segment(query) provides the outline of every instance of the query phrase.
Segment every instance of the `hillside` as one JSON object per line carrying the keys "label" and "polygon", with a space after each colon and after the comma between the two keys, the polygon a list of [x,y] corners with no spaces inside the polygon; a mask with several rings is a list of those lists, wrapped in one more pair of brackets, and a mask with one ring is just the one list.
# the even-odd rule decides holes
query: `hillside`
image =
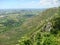
{"label": "hillside", "polygon": [[[6,14],[6,10],[5,12],[3,11],[1,15],[4,15],[0,17],[0,44],[3,45],[40,45],[41,42],[41,45],[43,45],[43,42],[45,44],[44,45],[50,45],[46,43],[49,42],[48,43],[51,41],[51,39],[53,43],[56,43],[54,41],[58,40],[58,45],[60,44],[59,41],[60,43],[60,38],[59,37],[60,33],[58,33],[60,31],[56,32],[58,31],[55,31],[55,28],[54,28],[52,27],[56,27],[56,30],[57,29],[60,30],[59,27],[60,27],[59,22],[60,24],[59,20],[60,22],[60,8],[49,8],[51,9],[47,9],[41,12],[40,10],[24,10],[20,11],[20,10],[14,12],[13,10],[11,13],[11,11]],[[46,39],[47,39],[47,42],[45,43],[44,42]],[[58,24],[58,25],[54,22],[59,21],[57,22]],[[57,36],[56,36],[55,32],[57,33]],[[55,45],[55,44],[49,44],[51,45]],[[8,9],[7,11],[9,11]],[[51,32],[52,30],[52,34]]]}
{"label": "hillside", "polygon": [[[18,44],[23,45],[60,45],[60,23],[59,25],[60,21],[60,7],[58,8],[54,8],[48,9],[41,13],[40,15],[28,20],[27,22],[23,22],[25,23],[19,28],[22,30],[24,30],[25,35],[24,36],[20,38],[20,41],[19,39],[17,45],[20,45]],[[25,32],[26,32],[26,33],[25,34]]]}
{"label": "hillside", "polygon": [[21,30],[25,30],[26,32],[26,30],[30,32],[30,31],[34,31],[38,29],[45,23],[47,22],[45,21],[49,21],[54,15],[58,15],[59,9],[60,8],[51,8],[53,9],[48,9],[44,11],[37,16],[28,20],[22,24],[20,28]]}
{"label": "hillside", "polygon": [[20,30],[20,27],[23,23],[31,18],[32,18],[38,15],[42,10],[38,9],[40,10],[36,9],[33,10],[29,9],[25,9],[27,10],[23,9],[24,10],[17,9],[7,9],[3,10],[0,10],[0,44],[3,45],[14,45],[19,41],[15,41],[21,38],[21,36],[23,36],[24,35],[24,31]]}

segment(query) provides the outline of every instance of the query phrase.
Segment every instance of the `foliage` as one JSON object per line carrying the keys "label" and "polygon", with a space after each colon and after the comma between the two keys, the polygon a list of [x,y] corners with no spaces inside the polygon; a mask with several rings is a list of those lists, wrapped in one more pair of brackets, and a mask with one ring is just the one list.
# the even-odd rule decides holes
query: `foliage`
{"label": "foliage", "polygon": [[[60,12],[58,11],[60,8],[49,8],[51,9],[47,9],[41,12],[40,11],[39,9],[35,10],[14,10],[16,11],[13,10],[9,12],[9,10],[4,12],[3,10],[4,13],[1,13],[0,15],[3,15],[5,17],[0,17],[0,44],[3,45],[60,45],[60,27],[59,29],[60,25],[59,22],[60,24]],[[6,13],[7,12],[9,13]]]}
{"label": "foliage", "polygon": [[[33,44],[33,45],[60,45],[60,36],[59,35],[60,35],[60,16],[58,12],[56,13],[54,15],[49,18],[47,18],[47,21],[45,20],[41,22],[45,22],[45,23],[41,23],[42,24],[42,26],[40,25],[40,26],[39,25],[37,29],[35,28],[35,30],[37,30],[37,31],[32,32],[32,36],[31,35],[27,37],[27,39],[29,38],[29,41],[25,40],[23,42],[26,42],[27,41],[27,43],[29,43],[29,41],[31,41],[31,43],[29,44],[28,45],[30,45],[31,44],[32,45]],[[43,31],[46,30],[46,28],[48,26],[47,24],[48,24],[49,21],[52,25],[50,26],[51,28],[50,31]],[[42,29],[45,26],[44,30]],[[49,30],[49,28],[47,28],[47,30]],[[41,30],[43,30],[42,32]],[[24,43],[23,45],[25,45]],[[22,41],[21,42],[22,43]],[[58,13],[58,14],[57,13]],[[44,19],[45,19],[45,18]],[[36,21],[36,20],[35,21]],[[50,24],[49,24],[50,25]],[[40,26],[41,26],[41,27]],[[28,35],[28,34],[27,34]],[[31,36],[31,37],[30,36]],[[32,44],[31,43],[32,43]],[[27,44],[26,44],[27,45]]]}

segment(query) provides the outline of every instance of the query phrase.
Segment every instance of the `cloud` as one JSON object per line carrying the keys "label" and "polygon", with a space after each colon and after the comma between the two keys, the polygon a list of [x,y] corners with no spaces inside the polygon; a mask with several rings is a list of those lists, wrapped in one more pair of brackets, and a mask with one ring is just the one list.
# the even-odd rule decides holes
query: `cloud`
{"label": "cloud", "polygon": [[41,8],[42,7],[56,7],[60,6],[59,3],[60,1],[58,0],[40,0],[39,4]]}
{"label": "cloud", "polygon": [[58,7],[60,2],[59,0],[41,0],[35,1],[37,0],[33,0],[27,4],[31,7],[32,7],[36,8],[34,7],[39,8],[49,8],[54,7]]}
{"label": "cloud", "polygon": [[31,3],[36,3],[36,1],[31,1]]}
{"label": "cloud", "polygon": [[60,0],[1,0],[0,2],[1,6],[0,4],[0,9],[5,8],[45,8],[56,7],[60,6]]}

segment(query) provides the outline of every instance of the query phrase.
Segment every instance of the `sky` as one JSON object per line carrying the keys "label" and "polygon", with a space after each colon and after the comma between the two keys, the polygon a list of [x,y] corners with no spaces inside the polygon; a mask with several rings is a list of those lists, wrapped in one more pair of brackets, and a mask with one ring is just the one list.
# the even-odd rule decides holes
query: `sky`
{"label": "sky", "polygon": [[0,9],[18,9],[31,8],[47,8],[56,7],[60,6],[60,4],[59,6],[60,0],[0,0]]}

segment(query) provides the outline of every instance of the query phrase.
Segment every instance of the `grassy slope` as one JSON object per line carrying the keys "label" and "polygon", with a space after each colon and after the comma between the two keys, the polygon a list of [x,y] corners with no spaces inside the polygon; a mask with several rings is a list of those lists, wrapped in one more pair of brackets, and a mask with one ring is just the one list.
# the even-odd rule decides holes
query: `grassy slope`
{"label": "grassy slope", "polygon": [[[14,45],[19,42],[17,40],[21,39],[21,37],[24,38],[23,36],[25,36],[28,35],[29,38],[31,35],[34,35],[35,33],[39,32],[39,31],[43,25],[46,23],[45,20],[47,20],[50,19],[50,17],[51,17],[57,13],[59,9],[54,8],[54,9],[49,9],[39,14],[40,15],[26,21],[26,22],[23,22],[23,24],[21,26],[15,27],[14,28],[9,28],[7,27],[7,29],[6,30],[9,30],[4,32],[4,33],[0,33],[0,43],[1,45]],[[13,19],[12,17],[11,17]],[[16,19],[14,18],[14,19]],[[15,16],[14,17],[15,17]]]}
{"label": "grassy slope", "polygon": [[[28,15],[24,14],[24,15],[17,13],[19,14],[15,14],[18,12],[15,13],[11,14],[13,13],[4,15],[2,15],[6,17],[0,17],[0,44],[3,45],[16,45],[14,44],[18,42],[15,40],[18,40],[22,35],[23,37],[23,33],[24,34],[22,30],[20,30],[20,27],[23,23],[24,22],[30,18],[36,16],[31,13],[28,13],[26,14]],[[31,15],[29,18],[29,14]],[[27,12],[23,12],[25,13]],[[34,13],[34,12],[33,11],[33,13]]]}
{"label": "grassy slope", "polygon": [[38,14],[40,15],[33,18],[28,20],[29,21],[24,22],[20,29],[23,30],[25,30],[26,32],[26,30],[30,32],[31,30],[32,32],[40,28],[45,22],[46,21],[47,21],[56,14],[58,14],[58,10],[60,9],[56,8],[58,9],[55,8],[53,9],[49,9],[45,11],[40,14]]}
{"label": "grassy slope", "polygon": [[[57,31],[54,31],[57,30],[57,29],[60,30],[59,27],[57,27],[58,25],[60,26],[59,24],[59,21],[60,21],[60,8],[52,8],[52,9],[49,9],[45,11],[42,14],[32,19],[28,20],[28,22],[24,22],[24,24],[21,26],[21,30],[24,30],[26,32],[26,35],[24,36],[18,41],[21,45],[40,45],[41,44],[41,45],[59,45],[60,44],[60,36],[59,35],[60,35],[60,31],[59,30],[57,35]],[[49,31],[50,28],[47,28],[48,27],[48,23],[51,23],[50,26],[52,28],[53,31],[51,33],[51,30]],[[57,23],[55,23],[56,20],[59,20]],[[51,24],[54,24],[51,26]],[[44,26],[47,26],[44,28]],[[55,26],[55,28],[53,28]],[[57,28],[55,29],[55,28]],[[41,31],[43,31],[41,32]],[[53,32],[53,34],[52,33]],[[55,18],[56,18],[56,19]],[[57,26],[56,26],[57,25]],[[47,29],[46,28],[47,28]],[[40,36],[41,35],[41,36]],[[36,39],[37,38],[37,39]]]}

